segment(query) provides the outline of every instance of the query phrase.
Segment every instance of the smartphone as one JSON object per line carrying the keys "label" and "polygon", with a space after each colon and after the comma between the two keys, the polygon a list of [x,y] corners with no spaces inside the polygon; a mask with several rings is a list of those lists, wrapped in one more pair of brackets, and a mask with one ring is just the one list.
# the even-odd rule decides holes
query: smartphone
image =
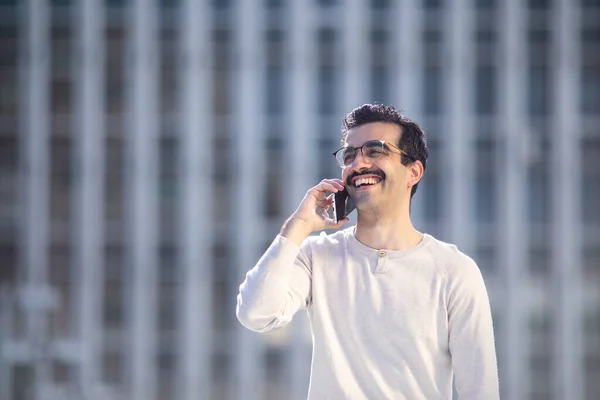
{"label": "smartphone", "polygon": [[343,191],[339,191],[334,194],[333,203],[333,216],[335,223],[336,223],[346,217],[356,208],[355,204],[353,200],[349,195],[349,194],[345,188]]}

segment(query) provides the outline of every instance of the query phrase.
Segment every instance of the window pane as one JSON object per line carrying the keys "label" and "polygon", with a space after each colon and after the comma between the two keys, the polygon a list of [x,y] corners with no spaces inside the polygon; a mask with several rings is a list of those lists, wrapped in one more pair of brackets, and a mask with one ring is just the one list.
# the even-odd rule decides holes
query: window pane
{"label": "window pane", "polygon": [[496,79],[495,69],[490,66],[479,66],[476,71],[475,100],[474,108],[476,113],[479,115],[488,115],[494,113],[496,106],[495,102],[496,90],[496,84],[495,77]]}
{"label": "window pane", "polygon": [[371,70],[371,77],[372,81],[371,90],[371,96],[372,102],[376,102],[386,104],[389,102],[389,75],[388,68],[382,66],[377,67],[373,67]]}
{"label": "window pane", "polygon": [[529,97],[528,95],[529,103],[528,109],[530,115],[546,115],[549,111],[549,100],[550,96],[549,85],[549,71],[547,67],[533,67],[530,69],[529,80]]}
{"label": "window pane", "polygon": [[583,174],[582,195],[582,211],[581,216],[582,222],[586,225],[600,226],[600,194],[600,138],[587,138],[582,140],[581,146],[582,158],[582,170]]}
{"label": "window pane", "polygon": [[335,111],[335,103],[337,92],[337,83],[338,75],[333,67],[329,66],[324,66],[319,69],[318,74],[318,97],[317,101],[318,107],[318,112],[321,114],[333,114]]}
{"label": "window pane", "polygon": [[266,112],[270,115],[278,115],[284,113],[285,109],[285,100],[284,89],[285,85],[284,72],[283,68],[279,67],[269,67],[266,72],[266,91],[265,95],[266,105]]}
{"label": "window pane", "polygon": [[583,67],[581,78],[582,79],[581,86],[581,107],[584,114],[600,114],[600,66],[596,67]]}
{"label": "window pane", "polygon": [[442,77],[441,68],[436,66],[432,67],[426,67],[424,71],[424,79],[423,83],[424,87],[424,103],[423,108],[425,113],[429,115],[439,115],[442,111]]}

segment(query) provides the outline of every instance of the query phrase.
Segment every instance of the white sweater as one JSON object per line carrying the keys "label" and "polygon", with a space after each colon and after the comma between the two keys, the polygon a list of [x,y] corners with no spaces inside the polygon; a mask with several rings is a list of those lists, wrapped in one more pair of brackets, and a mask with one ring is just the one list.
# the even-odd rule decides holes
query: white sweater
{"label": "white sweater", "polygon": [[360,243],[355,237],[353,227],[330,235],[310,236],[300,247],[278,235],[254,268],[247,273],[237,299],[237,317],[244,326],[256,332],[265,332],[285,326],[299,309],[307,309],[310,318],[313,336],[313,352],[308,399],[396,399],[419,400],[451,399],[453,372],[460,400],[493,400],[499,398],[497,367],[490,305],[482,276],[475,262],[449,244],[444,243],[426,234],[420,243],[406,250],[399,251],[377,250]]}

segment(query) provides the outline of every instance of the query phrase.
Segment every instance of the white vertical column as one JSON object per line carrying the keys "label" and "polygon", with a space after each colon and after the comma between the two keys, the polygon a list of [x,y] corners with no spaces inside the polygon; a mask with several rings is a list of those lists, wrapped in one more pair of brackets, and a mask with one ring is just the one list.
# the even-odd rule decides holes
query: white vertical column
{"label": "white vertical column", "polygon": [[527,345],[528,341],[526,319],[528,315],[526,294],[521,284],[527,276],[527,268],[528,236],[525,223],[525,179],[528,166],[524,146],[524,135],[527,131],[524,112],[526,95],[525,86],[525,67],[526,57],[524,45],[526,36],[525,23],[525,11],[520,0],[508,0],[502,4],[500,29],[501,37],[499,78],[501,134],[497,143],[497,175],[500,179],[500,194],[498,211],[500,248],[498,259],[507,292],[504,302],[505,317],[503,334],[505,342],[505,349],[511,350],[499,355],[503,372],[501,383],[504,397],[518,399],[526,397],[528,393],[529,371],[527,367]]}
{"label": "white vertical column", "polygon": [[[232,176],[238,179],[234,184],[235,195],[230,199],[233,212],[232,223],[234,227],[236,255],[235,261],[241,278],[257,262],[260,255],[258,250],[264,237],[262,212],[263,196],[261,192],[264,185],[265,173],[264,128],[264,61],[263,46],[264,40],[262,19],[264,10],[251,0],[238,0],[234,22],[236,29],[235,57],[238,69],[233,75],[237,81],[234,86],[238,89],[235,94],[234,118],[232,122],[234,151],[233,155],[235,162]],[[264,367],[262,342],[257,335],[238,324],[237,337],[238,346],[234,398],[248,400],[265,398],[261,384]]]}
{"label": "white vertical column", "polygon": [[130,12],[131,18],[128,75],[128,91],[127,167],[126,184],[128,208],[128,266],[131,270],[130,278],[132,301],[130,310],[131,346],[131,399],[136,400],[150,400],[155,398],[157,385],[156,362],[157,328],[156,324],[157,302],[157,215],[158,137],[159,131],[157,74],[158,68],[157,18],[155,2],[149,0],[133,0]]}
{"label": "white vertical column", "polygon": [[180,123],[179,127],[180,143],[179,174],[181,183],[179,212],[180,258],[182,292],[180,298],[181,339],[178,343],[179,347],[181,390],[178,397],[186,400],[210,398],[210,386],[211,372],[210,367],[212,331],[211,327],[212,303],[212,244],[214,236],[214,227],[212,221],[212,208],[213,162],[212,155],[213,123],[211,118],[210,83],[210,9],[204,0],[184,0],[181,9],[181,26],[179,48],[180,88]]}
{"label": "white vertical column", "polygon": [[[401,0],[396,3],[396,9],[394,13],[394,18],[400,18],[401,23],[394,23],[395,30],[394,35],[397,40],[393,40],[392,43],[397,43],[397,47],[392,52],[395,56],[390,64],[398,67],[393,76],[393,85],[396,96],[394,100],[396,107],[404,111],[407,117],[416,122],[423,128],[421,118],[423,113],[419,106],[423,105],[421,84],[422,75],[422,37],[421,33],[422,27],[422,12],[419,1],[413,0]],[[424,214],[423,201],[416,200],[411,203],[411,217],[416,226],[419,226]]]}
{"label": "white vertical column", "polygon": [[369,36],[370,32],[369,27],[369,11],[367,2],[360,0],[346,0],[342,9],[343,16],[342,37],[342,55],[343,61],[341,67],[343,77],[340,103],[342,107],[342,114],[344,115],[366,102],[367,89],[369,82],[369,58],[368,53]]}
{"label": "white vertical column", "polygon": [[394,92],[396,96],[394,100],[396,106],[406,112],[407,116],[414,120],[422,113],[419,106],[423,103],[420,84],[422,77],[422,37],[421,33],[422,25],[422,12],[420,8],[420,2],[416,0],[398,0],[393,14],[395,19],[399,18],[401,22],[392,24],[395,38],[392,42],[397,44],[396,49],[391,50],[395,57],[390,64],[396,66],[393,77]]}
{"label": "white vertical column", "polygon": [[104,111],[104,16],[102,4],[99,0],[84,0],[74,8],[73,20],[75,25],[76,38],[73,64],[75,76],[75,92],[74,113],[75,165],[74,172],[76,176],[74,192],[74,226],[72,239],[75,255],[73,265],[77,284],[75,288],[78,308],[78,329],[80,348],[80,370],[78,375],[79,387],[92,394],[100,381],[101,340],[102,324],[102,302],[104,223],[103,215],[104,203]]}
{"label": "white vertical column", "polygon": [[[21,180],[22,185],[21,202],[23,206],[20,257],[25,280],[24,300],[26,301],[27,339],[34,356],[38,356],[46,339],[46,309],[43,308],[45,295],[50,293],[47,280],[48,270],[49,220],[49,175],[50,165],[49,154],[50,118],[49,91],[51,60],[50,50],[49,9],[48,2],[41,0],[29,0],[24,5],[24,46],[21,57],[22,97],[20,120],[23,141],[21,159]],[[50,365],[44,357],[37,357],[35,364],[35,398],[40,399],[43,393],[43,386],[50,380]]]}
{"label": "white vertical column", "polygon": [[[291,60],[291,78],[289,82],[290,116],[289,130],[286,142],[286,158],[290,173],[285,185],[285,209],[288,214],[294,211],[309,188],[315,185],[317,160],[315,158],[317,152],[313,151],[317,131],[313,106],[315,97],[316,65],[317,56],[316,51],[314,21],[314,2],[295,1],[290,4],[290,34]],[[291,363],[289,368],[290,396],[292,400],[306,399],[310,372],[311,350],[312,343],[307,342],[308,319],[305,312],[299,312],[294,318],[292,325],[292,342],[290,346]]]}
{"label": "white vertical column", "polygon": [[581,189],[580,124],[578,93],[580,70],[580,53],[579,40],[580,24],[578,7],[568,0],[561,0],[555,3],[553,25],[556,29],[554,52],[552,60],[554,89],[553,106],[555,118],[552,131],[551,169],[552,173],[552,197],[553,201],[552,214],[552,262],[554,282],[559,294],[558,300],[556,328],[554,383],[554,392],[558,398],[583,399],[582,324],[581,271],[582,265],[580,219]]}
{"label": "white vertical column", "polygon": [[449,63],[445,72],[445,125],[446,136],[444,146],[446,150],[446,164],[448,175],[444,177],[445,185],[445,198],[449,200],[446,216],[446,230],[449,239],[458,245],[461,250],[469,254],[472,248],[471,228],[472,190],[473,179],[472,152],[473,147],[472,132],[472,110],[469,96],[473,83],[472,27],[473,21],[472,15],[471,2],[466,0],[457,0],[448,3],[448,15],[445,36],[448,41],[447,45]]}

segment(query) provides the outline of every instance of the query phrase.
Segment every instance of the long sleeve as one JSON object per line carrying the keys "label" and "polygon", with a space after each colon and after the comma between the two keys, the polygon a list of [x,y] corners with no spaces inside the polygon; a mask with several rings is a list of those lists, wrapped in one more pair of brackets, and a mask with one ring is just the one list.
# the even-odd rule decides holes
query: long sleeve
{"label": "long sleeve", "polygon": [[449,296],[448,303],[449,325],[449,345],[455,377],[456,387],[460,400],[493,400],[499,398],[498,375],[492,318],[488,296],[480,270],[472,260],[469,259],[457,268],[449,279]]}
{"label": "long sleeve", "polygon": [[240,285],[237,300],[236,314],[238,319],[246,328],[258,332],[267,332],[284,326],[291,321],[293,316],[299,309],[307,307],[310,302],[311,294],[311,281],[310,248],[308,238],[304,243],[301,248],[282,236],[277,236],[256,265],[246,275],[244,282]]}

